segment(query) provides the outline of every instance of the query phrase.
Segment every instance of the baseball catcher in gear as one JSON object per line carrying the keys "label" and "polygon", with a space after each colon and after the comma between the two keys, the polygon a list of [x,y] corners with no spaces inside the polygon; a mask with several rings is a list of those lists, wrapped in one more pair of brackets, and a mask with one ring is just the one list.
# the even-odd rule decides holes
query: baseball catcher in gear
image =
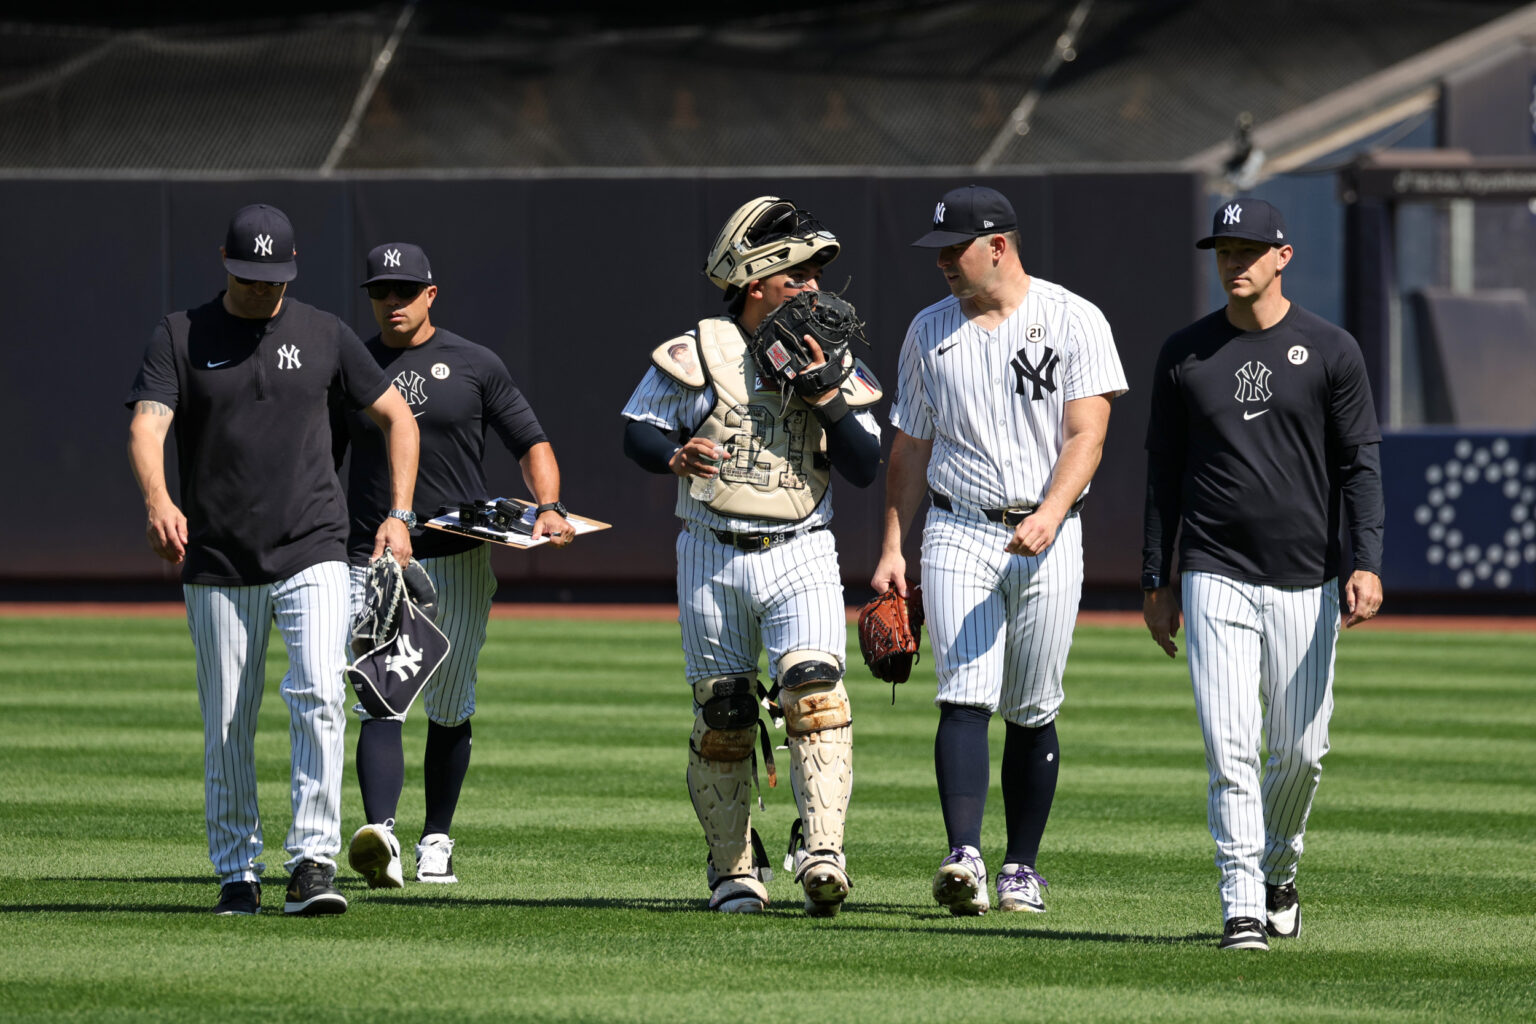
{"label": "baseball catcher in gear", "polygon": [[[855,339],[868,346],[864,322],[859,319],[853,306],[836,293],[803,290],[781,304],[760,323],[749,342],[749,352],[765,380],[773,380],[786,389],[791,388],[804,400],[811,401],[836,388],[852,373],[854,361],[849,350],[849,341]],[[811,336],[820,348],[825,362],[814,366],[816,356],[804,339]]]}
{"label": "baseball catcher in gear", "polygon": [[866,663],[876,678],[895,684],[907,682],[913,663],[918,658],[923,617],[920,586],[912,586],[905,598],[893,587],[876,597],[861,609],[858,619],[858,629],[861,651]]}

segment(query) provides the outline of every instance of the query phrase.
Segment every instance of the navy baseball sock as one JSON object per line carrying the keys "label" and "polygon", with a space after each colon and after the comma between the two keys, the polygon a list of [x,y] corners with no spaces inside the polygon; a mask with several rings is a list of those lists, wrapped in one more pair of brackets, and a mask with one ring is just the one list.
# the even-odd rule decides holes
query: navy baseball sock
{"label": "navy baseball sock", "polygon": [[989,781],[988,725],[992,714],[985,708],[942,703],[935,742],[935,765],[940,800],[949,844],[953,846],[967,845],[980,849],[980,837]]}
{"label": "navy baseball sock", "polygon": [[455,726],[445,726],[429,720],[424,765],[425,800],[426,808],[422,836],[436,833],[449,834],[461,789],[470,761],[472,734],[471,722],[467,720]]}
{"label": "navy baseball sock", "polygon": [[1004,801],[1008,844],[1005,862],[1035,866],[1040,844],[1054,797],[1059,771],[1059,745],[1054,721],[1037,729],[1006,722],[1005,746],[1001,769],[1001,787]]}
{"label": "navy baseball sock", "polygon": [[365,818],[368,823],[380,824],[396,816],[399,798],[403,786],[404,768],[401,721],[365,718],[360,724],[356,752],[356,769],[363,801]]}

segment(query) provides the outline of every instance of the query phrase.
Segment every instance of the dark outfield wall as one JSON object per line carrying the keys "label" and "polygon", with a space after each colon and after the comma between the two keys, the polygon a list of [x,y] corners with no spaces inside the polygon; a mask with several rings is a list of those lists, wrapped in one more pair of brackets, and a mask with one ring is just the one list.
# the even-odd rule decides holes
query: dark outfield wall
{"label": "dark outfield wall", "polygon": [[[534,405],[560,457],[567,505],[616,526],[565,551],[497,552],[497,571],[509,584],[663,584],[673,577],[674,481],[642,472],[621,456],[619,410],[640,378],[652,346],[722,308],[718,292],[699,273],[706,249],[730,210],[756,194],[786,195],[816,213],[845,243],[825,282],[842,286],[870,323],[874,349],[863,355],[890,389],[904,330],[915,311],[947,294],[929,251],[911,248],[945,189],[974,180],[996,186],[1011,198],[1021,218],[1025,267],[1097,302],[1112,324],[1132,391],[1115,403],[1104,459],[1085,515],[1088,582],[1134,588],[1138,574],[1147,386],[1156,349],[1167,334],[1206,310],[1198,255],[1188,242],[1205,225],[1207,207],[1195,176],[1171,172],[906,179],[886,177],[771,178],[172,181],[0,180],[7,243],[0,247],[0,275],[8,282],[5,431],[10,447],[3,519],[9,551],[0,568],[4,580],[173,580],[176,572],[149,553],[143,537],[142,507],[125,456],[127,413],[122,403],[153,325],[164,312],[207,301],[224,285],[218,250],[229,215],[240,205],[261,200],[284,208],[295,224],[301,274],[289,294],[340,314],[365,336],[375,330],[358,284],[365,250],[383,241],[414,241],[426,247],[441,287],[433,320],[499,352]],[[877,558],[882,480],[864,492],[838,481],[836,523],[845,580],[864,585]],[[487,479],[503,494],[523,494],[517,466],[492,437]]]}

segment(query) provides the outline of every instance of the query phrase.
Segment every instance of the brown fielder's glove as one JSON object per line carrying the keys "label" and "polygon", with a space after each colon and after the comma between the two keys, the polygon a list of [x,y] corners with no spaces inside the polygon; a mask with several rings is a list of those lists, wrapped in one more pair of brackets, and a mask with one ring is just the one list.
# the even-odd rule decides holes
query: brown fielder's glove
{"label": "brown fielder's glove", "polygon": [[[853,359],[849,350],[849,340],[856,339],[868,345],[863,323],[850,303],[830,292],[803,291],[782,303],[760,323],[749,342],[749,350],[761,373],[781,386],[786,385],[803,398],[809,399],[838,387],[853,371]],[[812,353],[803,338],[810,335],[821,348],[825,363],[812,369],[806,369],[813,361]]]}
{"label": "brown fielder's glove", "polygon": [[918,657],[923,616],[920,587],[909,587],[909,597],[903,598],[894,587],[879,595],[861,609],[858,620],[860,647],[866,663],[876,678],[895,684],[907,681],[914,661]]}

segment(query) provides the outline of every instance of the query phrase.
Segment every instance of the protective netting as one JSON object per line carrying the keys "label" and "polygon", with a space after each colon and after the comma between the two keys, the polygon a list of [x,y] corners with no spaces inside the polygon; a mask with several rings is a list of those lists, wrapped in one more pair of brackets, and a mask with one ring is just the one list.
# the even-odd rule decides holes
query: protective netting
{"label": "protective netting", "polygon": [[[458,7],[425,5],[413,13],[338,169],[438,168],[903,167],[972,165],[992,147],[998,165],[1174,162],[1229,138],[1238,112],[1251,111],[1260,124],[1522,6],[1509,1],[1305,0],[1255,6],[1200,0],[870,3],[680,26],[597,29],[590,20],[477,13],[469,23]],[[392,7],[271,24],[257,31],[182,27],[106,33],[0,23],[0,167],[215,171],[312,170],[322,166],[401,10]],[[1072,39],[1071,61],[1052,62],[1074,12],[1084,16]],[[1011,112],[1034,93],[1028,133],[1014,133]]]}

